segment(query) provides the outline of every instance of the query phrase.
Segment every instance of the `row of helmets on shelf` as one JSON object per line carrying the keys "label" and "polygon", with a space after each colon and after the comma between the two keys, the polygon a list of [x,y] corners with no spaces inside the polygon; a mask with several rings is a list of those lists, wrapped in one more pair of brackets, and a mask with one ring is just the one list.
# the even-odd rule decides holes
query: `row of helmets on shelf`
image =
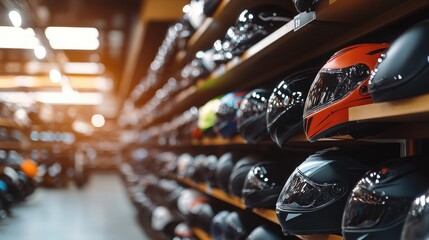
{"label": "row of helmets on shelf", "polygon": [[[160,237],[160,239],[195,240],[200,238],[192,230],[197,228],[202,230],[208,234],[214,239],[220,240],[241,239],[263,240],[268,239],[284,239],[280,226],[265,221],[257,217],[248,211],[238,210],[231,207],[225,207],[224,203],[217,201],[194,189],[186,187],[174,180],[158,176],[157,172],[147,170],[139,173],[130,164],[122,164],[120,170],[122,178],[127,188],[128,196],[138,212],[138,221],[147,232],[152,232]],[[288,239],[297,239],[291,235]]]}
{"label": "row of helmets on shelf", "polygon": [[237,18],[233,26],[229,27],[223,38],[215,40],[212,47],[204,51],[197,52],[194,58],[176,73],[171,73],[167,71],[175,61],[174,57],[178,52],[186,50],[187,43],[192,35],[201,25],[204,19],[212,14],[221,1],[203,1],[197,0],[190,3],[188,9],[180,21],[170,27],[168,31],[165,39],[162,43],[154,60],[151,65],[145,78],[136,86],[132,92],[128,106],[124,111],[132,111],[135,106],[145,102],[143,107],[138,111],[139,116],[145,116],[141,118],[148,121],[158,117],[153,110],[157,109],[181,91],[192,85],[198,80],[206,77],[217,68],[223,65],[235,57],[240,57],[246,50],[291,20],[296,12],[284,7],[276,5],[262,5],[244,9]]}
{"label": "row of helmets on shelf", "polygon": [[260,87],[252,90],[235,91],[212,99],[198,109],[192,108],[171,121],[150,128],[142,132],[140,140],[144,142],[159,138],[158,144],[177,144],[191,137],[195,138],[219,136],[226,139],[239,133],[248,143],[257,143],[270,138],[281,147],[294,136],[304,131],[309,141],[314,142],[321,138],[327,138],[342,135],[350,135],[356,139],[373,135],[389,129],[394,124],[349,121],[348,108],[379,102],[409,98],[427,93],[429,88],[427,81],[429,70],[427,63],[429,48],[425,43],[429,40],[429,21],[426,20],[415,25],[404,32],[390,44],[386,43],[374,43],[358,44],[346,47],[334,53],[322,67],[308,68],[293,73],[284,78],[273,88]]}
{"label": "row of helmets on shelf", "polygon": [[0,220],[12,216],[12,211],[13,207],[25,201],[35,190],[38,184],[37,180],[38,167],[36,162],[30,159],[26,159],[19,153],[13,150],[8,151],[0,150]]}
{"label": "row of helmets on shelf", "polygon": [[[134,186],[153,172],[164,180],[168,178],[205,184],[208,195],[216,188],[231,196],[240,197],[246,209],[258,208],[275,210],[284,235],[333,234],[342,234],[345,239],[403,239],[426,239],[429,234],[428,228],[429,210],[427,202],[429,198],[429,184],[427,170],[424,166],[427,157],[423,155],[399,158],[390,148],[359,146],[348,147],[331,147],[308,154],[295,154],[291,152],[283,159],[267,153],[265,155],[234,152],[226,152],[222,155],[178,153],[168,151],[152,150],[142,158],[129,161],[127,166],[134,171],[126,181]],[[187,192],[176,187],[171,187],[173,196],[159,190],[152,190],[153,197],[165,201],[174,196],[173,204],[189,197]],[[148,186],[134,188],[138,195],[143,189],[148,190]],[[191,208],[184,208],[181,213],[185,214]],[[153,187],[159,187],[163,184],[156,182]],[[245,221],[252,221],[256,218],[245,218]],[[205,223],[202,219],[198,219],[199,224]],[[188,190],[196,194],[201,194],[193,190]]]}

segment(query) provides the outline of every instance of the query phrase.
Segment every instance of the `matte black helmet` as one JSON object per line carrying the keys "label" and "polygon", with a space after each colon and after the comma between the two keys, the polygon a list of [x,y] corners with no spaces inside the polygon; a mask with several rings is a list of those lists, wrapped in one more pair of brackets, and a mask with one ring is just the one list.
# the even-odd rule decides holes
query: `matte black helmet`
{"label": "matte black helmet", "polygon": [[391,45],[385,54],[382,55],[373,72],[369,81],[369,88],[371,96],[374,102],[378,102],[405,98],[420,95],[429,92],[429,65],[428,61],[429,49],[428,40],[429,42],[429,19],[417,24],[400,35]]}
{"label": "matte black helmet", "polygon": [[370,168],[366,161],[377,157],[364,152],[360,149],[356,150],[350,149],[329,148],[318,152],[309,156],[304,162],[299,165],[289,177],[277,201],[276,208],[277,215],[285,235],[317,234],[332,233],[341,233],[341,224],[344,207],[346,203],[348,195],[352,190],[356,183],[365,173]]}
{"label": "matte black helmet", "polygon": [[223,190],[223,191],[228,192],[228,188],[229,178],[230,176],[235,163],[234,154],[231,152],[227,152],[225,153],[219,157],[219,159],[217,163],[215,175],[216,175],[216,179],[217,187],[218,187]]}
{"label": "matte black helmet", "polygon": [[260,156],[250,155],[242,158],[235,164],[232,170],[231,174],[229,178],[229,190],[228,192],[233,195],[240,197],[242,196],[242,191],[244,183],[248,173],[253,166],[261,160]]}
{"label": "matte black helmet", "polygon": [[342,223],[343,236],[347,239],[363,239],[367,240],[376,239],[387,239],[391,240],[400,239],[402,229],[412,201],[429,187],[429,177],[427,173],[426,163],[427,157],[408,157],[384,162],[366,173],[355,186],[347,201],[344,212]]}
{"label": "matte black helmet", "polygon": [[272,91],[268,89],[259,88],[253,90],[246,94],[237,111],[237,128],[239,133],[247,142],[252,143],[257,143],[265,138],[269,136],[266,126],[266,113],[267,109],[268,99]]}
{"label": "matte black helmet", "polygon": [[242,191],[242,197],[247,208],[270,208],[274,209],[279,195],[288,177],[293,171],[295,167],[290,161],[288,165],[286,161],[284,163],[270,162],[263,162],[255,164],[249,171],[245,179]]}
{"label": "matte black helmet", "polygon": [[282,80],[272,92],[269,98],[266,117],[267,127],[269,133],[272,139],[279,147],[283,147],[286,142],[292,137],[298,133],[303,132],[303,111],[307,95],[310,87],[314,79],[318,72],[318,69],[308,69],[293,74]]}
{"label": "matte black helmet", "polygon": [[255,228],[246,238],[246,240],[280,240],[285,239],[285,237],[282,232],[280,227],[266,224],[265,224]]}

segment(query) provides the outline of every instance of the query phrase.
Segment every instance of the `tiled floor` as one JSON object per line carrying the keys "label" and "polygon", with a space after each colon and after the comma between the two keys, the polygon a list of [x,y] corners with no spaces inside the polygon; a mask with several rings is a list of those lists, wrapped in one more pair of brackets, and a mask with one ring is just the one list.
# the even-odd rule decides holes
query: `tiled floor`
{"label": "tiled floor", "polygon": [[37,189],[27,202],[13,209],[14,217],[0,222],[0,239],[3,240],[142,240],[149,239],[137,224],[136,219],[136,212],[129,201],[119,177],[112,173],[95,173],[86,187],[79,191],[73,184],[65,189]]}

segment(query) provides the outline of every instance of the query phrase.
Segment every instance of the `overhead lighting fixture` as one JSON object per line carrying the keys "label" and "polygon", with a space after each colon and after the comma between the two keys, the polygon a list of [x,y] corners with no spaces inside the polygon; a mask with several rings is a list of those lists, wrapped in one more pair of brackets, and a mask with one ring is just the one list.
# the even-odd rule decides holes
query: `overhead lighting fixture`
{"label": "overhead lighting fixture", "polygon": [[21,14],[17,11],[15,10],[11,10],[8,14],[13,26],[16,27],[21,27],[22,23],[22,19]]}
{"label": "overhead lighting fixture", "polygon": [[50,80],[54,83],[59,83],[61,81],[62,77],[61,73],[56,69],[52,69],[49,73]]}
{"label": "overhead lighting fixture", "polygon": [[5,26],[0,26],[0,48],[15,49],[34,49],[36,45],[40,45],[39,41],[35,35],[34,29],[28,28],[24,29],[15,27]]}
{"label": "overhead lighting fixture", "polygon": [[34,53],[37,58],[40,59],[40,60],[45,58],[47,53],[46,49],[41,45],[39,45],[34,48]]}
{"label": "overhead lighting fixture", "polygon": [[47,27],[45,30],[45,34],[48,39],[50,44],[53,49],[72,50],[95,50],[99,48],[99,42],[98,38],[99,34],[98,30],[96,28],[86,27]]}
{"label": "overhead lighting fixture", "polygon": [[105,123],[105,119],[103,115],[99,114],[94,114],[91,119],[91,122],[93,126],[98,128],[103,127]]}
{"label": "overhead lighting fixture", "polygon": [[104,73],[105,69],[104,65],[100,63],[82,62],[68,62],[63,64],[63,69],[66,74],[94,74],[92,75],[100,74]]}

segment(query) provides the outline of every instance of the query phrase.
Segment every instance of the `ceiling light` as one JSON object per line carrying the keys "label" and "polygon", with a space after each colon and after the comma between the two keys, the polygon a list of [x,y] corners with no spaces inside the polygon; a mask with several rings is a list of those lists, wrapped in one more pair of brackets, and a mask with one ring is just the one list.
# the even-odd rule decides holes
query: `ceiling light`
{"label": "ceiling light", "polygon": [[51,81],[55,83],[59,83],[61,81],[62,77],[61,73],[56,69],[52,69],[49,74],[50,78]]}
{"label": "ceiling light", "polygon": [[82,62],[68,62],[63,64],[63,69],[66,74],[100,74],[104,73],[105,69],[104,65],[100,63]]}
{"label": "ceiling light", "polygon": [[43,46],[39,45],[34,48],[34,52],[35,56],[39,59],[43,59],[45,58],[47,53],[46,50]]}
{"label": "ceiling light", "polygon": [[19,12],[15,10],[13,10],[9,12],[9,17],[11,21],[13,26],[16,27],[21,27],[22,23],[22,18]]}
{"label": "ceiling light", "polygon": [[17,49],[34,49],[35,46],[39,45],[39,40],[36,38],[34,30],[30,28],[25,29],[21,28],[5,26],[0,26],[0,48]]}
{"label": "ceiling light", "polygon": [[94,50],[98,49],[99,45],[99,41],[98,39],[99,33],[96,28],[86,27],[49,27],[45,29],[45,34],[49,41],[51,46],[53,49],[72,50]]}
{"label": "ceiling light", "polygon": [[105,119],[103,115],[99,114],[94,114],[91,119],[91,122],[94,127],[99,127],[97,128],[104,126],[105,122]]}

